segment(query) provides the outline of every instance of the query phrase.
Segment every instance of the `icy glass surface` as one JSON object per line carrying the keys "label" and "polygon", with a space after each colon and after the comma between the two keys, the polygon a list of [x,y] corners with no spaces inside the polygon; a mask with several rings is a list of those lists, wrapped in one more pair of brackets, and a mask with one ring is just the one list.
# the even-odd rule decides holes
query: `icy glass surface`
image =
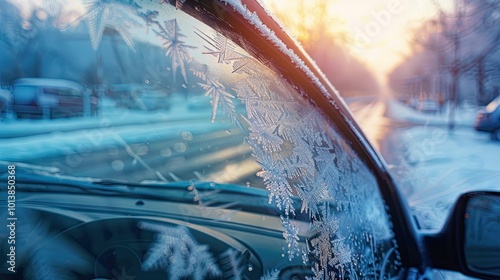
{"label": "icy glass surface", "polygon": [[[33,2],[0,2],[0,22],[5,28],[0,31],[0,83],[12,98],[2,99],[0,150],[2,169],[16,169],[19,217],[26,222],[17,231],[18,245],[15,276],[27,279],[72,279],[80,277],[87,279],[225,279],[270,279],[296,277],[319,279],[388,279],[397,276],[400,262],[391,222],[374,176],[337,129],[307,97],[308,93],[276,69],[272,58],[262,56],[242,34],[228,32],[221,26],[209,26],[183,12],[185,1],[72,1],[46,1]],[[231,5],[288,56],[298,58],[237,0]],[[304,71],[321,92],[326,90],[301,61],[295,60],[297,71]],[[0,259],[6,256],[12,249],[2,242]],[[62,255],[71,260],[58,267],[57,255]],[[49,252],[55,242],[63,245],[59,251]],[[5,227],[0,233],[6,238],[10,233]]]}

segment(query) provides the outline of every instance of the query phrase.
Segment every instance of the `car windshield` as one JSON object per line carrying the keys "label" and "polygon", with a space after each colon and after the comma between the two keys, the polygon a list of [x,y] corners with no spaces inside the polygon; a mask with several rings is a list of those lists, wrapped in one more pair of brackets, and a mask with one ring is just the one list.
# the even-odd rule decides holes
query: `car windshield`
{"label": "car windshield", "polygon": [[[109,21],[102,30],[93,30],[88,25],[93,19],[75,6],[62,10],[53,18],[50,13],[37,6],[4,5],[19,12],[8,15],[8,19],[18,24],[10,27],[9,33],[4,33],[4,49],[1,60],[10,62],[10,67],[2,69],[2,86],[11,87],[14,103],[10,120],[3,122],[2,156],[4,160],[56,167],[61,174],[82,177],[103,177],[136,182],[147,180],[171,181],[193,179],[262,187],[255,175],[261,168],[252,157],[249,145],[244,142],[244,133],[234,117],[244,110],[241,100],[234,98],[234,90],[224,87],[224,81],[235,78],[226,75],[228,64],[213,64],[206,48],[218,43],[212,36],[215,32],[203,26],[187,25],[180,15],[166,21],[147,21],[147,10],[123,5],[130,13],[123,16],[123,23],[115,22],[114,14],[104,19]],[[24,19],[20,13],[30,9],[33,14]],[[86,88],[80,91],[73,89],[77,82]],[[13,52],[15,44],[20,44],[21,51]],[[34,44],[24,45],[21,39]],[[234,55],[245,57],[235,50]],[[22,23],[33,25],[25,28]],[[116,14],[116,7],[110,11]],[[214,66],[207,69],[207,63]]]}
{"label": "car windshield", "polygon": [[[175,5],[150,1],[116,1],[89,2],[71,1],[64,5],[57,1],[25,2],[0,2],[0,21],[5,28],[0,32],[0,84],[13,97],[2,109],[0,151],[5,180],[15,170],[20,202],[27,225],[18,232],[24,248],[34,246],[40,250],[19,252],[27,257],[19,261],[26,280],[37,273],[35,260],[49,256],[33,240],[48,236],[59,242],[79,241],[69,247],[69,255],[84,264],[65,268],[73,273],[101,279],[129,275],[135,268],[117,260],[128,254],[141,263],[134,273],[148,279],[168,275],[172,279],[214,279],[245,275],[246,279],[271,279],[279,273],[284,280],[294,277],[339,278],[390,278],[398,275],[401,259],[391,220],[374,174],[332,121],[312,103],[303,87],[281,73],[272,57],[263,56],[241,32],[231,30],[226,23],[207,20],[218,16],[204,12],[203,6],[183,6],[184,1],[175,1]],[[90,255],[95,268],[87,270],[86,253]],[[49,192],[50,205],[44,204],[41,192]],[[235,8],[246,16],[245,7],[236,1]],[[81,232],[93,232],[84,239]],[[29,232],[37,238],[27,238]]]}

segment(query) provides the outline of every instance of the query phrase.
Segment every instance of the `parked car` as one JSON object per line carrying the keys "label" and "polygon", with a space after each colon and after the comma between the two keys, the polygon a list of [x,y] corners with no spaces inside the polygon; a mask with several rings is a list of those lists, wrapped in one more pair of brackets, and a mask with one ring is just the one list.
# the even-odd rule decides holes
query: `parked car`
{"label": "parked car", "polygon": [[87,89],[81,85],[72,81],[61,79],[35,78],[21,78],[13,81],[11,86],[13,98],[13,110],[18,118],[62,118],[95,115],[97,110],[97,98]]}
{"label": "parked car", "polygon": [[476,130],[491,133],[492,139],[500,141],[500,96],[492,101],[486,106],[484,110],[479,111],[477,114],[476,121],[474,127]]}
{"label": "parked car", "polygon": [[[53,9],[46,19],[59,24],[41,24],[34,29],[39,33],[33,40],[60,32],[62,37],[78,38],[79,45],[61,40],[50,47],[52,57],[56,47],[75,52],[68,58],[91,52],[93,60],[103,50],[113,49],[113,59],[101,60],[102,79],[128,80],[138,83],[126,70],[133,68],[134,73],[162,60],[168,63],[171,77],[186,85],[187,97],[208,96],[210,106],[189,110],[190,101],[176,99],[170,114],[123,114],[124,118],[114,119],[112,103],[106,109],[109,114],[94,127],[76,122],[73,131],[61,131],[55,126],[46,127],[47,133],[29,137],[18,137],[0,140],[1,219],[8,225],[0,227],[2,279],[407,279],[428,279],[432,269],[454,270],[471,276],[492,279],[500,277],[497,239],[500,193],[473,192],[461,196],[445,227],[438,232],[420,232],[384,162],[370,144],[337,92],[307,55],[257,1],[89,1],[79,16],[73,8],[69,17],[65,8]],[[79,61],[54,58],[55,67],[74,70],[87,76]],[[20,50],[8,69],[19,69],[25,64],[34,69],[38,60],[25,58]],[[35,53],[45,54],[44,44],[28,42],[22,48],[38,48]],[[1,20],[23,29],[20,15]],[[2,1],[0,11],[7,10],[4,6],[18,3]]]}

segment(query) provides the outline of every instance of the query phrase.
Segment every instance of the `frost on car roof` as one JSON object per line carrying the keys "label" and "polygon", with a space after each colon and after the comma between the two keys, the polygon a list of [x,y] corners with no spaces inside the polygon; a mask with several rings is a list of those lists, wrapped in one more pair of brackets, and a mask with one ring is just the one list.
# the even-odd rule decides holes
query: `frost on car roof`
{"label": "frost on car roof", "polygon": [[255,12],[251,12],[240,0],[229,0],[227,1],[222,1],[228,3],[234,7],[236,11],[237,11],[247,19],[249,23],[255,26],[261,33],[265,37],[269,40],[281,51],[289,57],[302,71],[306,73],[311,80],[322,92],[326,97],[330,96],[329,92],[307,65],[305,63],[292,49],[288,48],[284,42],[276,36],[275,32],[265,25],[258,16]]}

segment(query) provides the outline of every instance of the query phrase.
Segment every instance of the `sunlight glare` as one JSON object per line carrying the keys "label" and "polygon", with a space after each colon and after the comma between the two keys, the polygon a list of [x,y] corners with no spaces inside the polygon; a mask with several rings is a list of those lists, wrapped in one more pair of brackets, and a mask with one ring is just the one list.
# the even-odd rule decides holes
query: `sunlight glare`
{"label": "sunlight glare", "polygon": [[[343,24],[328,27],[333,34],[340,30],[348,34],[348,42],[342,46],[347,51],[367,65],[374,73],[381,83],[385,84],[387,74],[411,52],[412,48],[414,31],[422,24],[436,16],[438,12],[437,7],[441,7],[445,10],[449,10],[452,6],[452,0],[380,0],[376,1],[350,0],[327,1],[329,8],[327,12],[328,16],[339,19]],[[290,10],[286,0],[265,0],[270,7],[278,7]],[[288,12],[289,17],[297,16],[298,12]],[[295,35],[297,30],[291,30]],[[307,15],[311,18],[316,15]]]}

